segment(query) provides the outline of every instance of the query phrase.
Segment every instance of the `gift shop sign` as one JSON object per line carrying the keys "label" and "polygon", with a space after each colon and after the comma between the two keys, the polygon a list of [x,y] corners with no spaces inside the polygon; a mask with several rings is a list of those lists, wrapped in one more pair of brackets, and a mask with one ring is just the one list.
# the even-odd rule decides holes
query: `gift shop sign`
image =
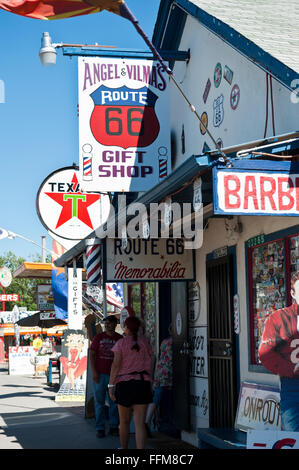
{"label": "gift shop sign", "polygon": [[104,276],[105,282],[125,282],[136,281],[140,282],[159,281],[182,281],[195,279],[194,254],[193,250],[185,249],[183,240],[179,239],[170,239],[166,238],[154,239],[128,238],[126,246],[123,245],[121,239],[117,239],[107,238],[104,249]]}
{"label": "gift shop sign", "polygon": [[147,191],[166,177],[170,170],[170,141],[168,76],[159,63],[146,60],[138,60],[95,58],[79,58],[78,66],[79,80],[79,162],[80,174],[79,179],[85,191]]}
{"label": "gift shop sign", "polygon": [[287,162],[254,161],[232,161],[232,168],[214,167],[213,172],[214,210],[215,214],[269,215],[284,216],[294,216],[299,215],[299,164]]}
{"label": "gift shop sign", "polygon": [[110,209],[110,199],[107,194],[91,193],[84,193],[81,189],[78,179],[78,170],[73,167],[65,167],[54,172],[45,179],[39,188],[36,202],[37,212],[41,222],[45,228],[55,235],[64,239],[73,240],[79,240],[84,238],[90,233],[107,220]]}

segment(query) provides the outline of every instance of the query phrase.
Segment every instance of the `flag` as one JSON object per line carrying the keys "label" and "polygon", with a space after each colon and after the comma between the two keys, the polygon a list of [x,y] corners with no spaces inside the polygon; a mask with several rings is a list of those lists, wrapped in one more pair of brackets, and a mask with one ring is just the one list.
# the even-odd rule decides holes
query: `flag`
{"label": "flag", "polygon": [[152,52],[154,56],[160,63],[165,71],[171,76],[173,72],[163,60],[153,44],[140,26],[138,21],[128,7],[124,0],[90,0],[86,2],[82,0],[0,0],[0,8],[19,15],[32,18],[45,20],[62,19],[94,13],[100,12],[104,10],[117,14],[131,22],[140,36],[142,37]]}
{"label": "flag", "polygon": [[82,0],[42,0],[0,0],[0,8],[19,15],[32,18],[45,20],[60,19],[78,16],[93,13],[97,13],[106,10],[116,14],[121,15],[121,5],[124,4],[124,0],[92,0],[88,3]]}
{"label": "flag", "polygon": [[67,320],[68,316],[68,284],[65,278],[64,268],[58,268],[54,265],[54,261],[66,251],[56,240],[52,240],[52,250],[54,254],[52,256],[52,289],[54,300],[54,305],[56,317],[63,320]]}
{"label": "flag", "polygon": [[123,296],[123,284],[121,283],[106,283],[106,300],[109,304],[113,305],[118,308],[122,309],[124,305]]}
{"label": "flag", "polygon": [[7,230],[0,228],[0,239],[2,239],[7,238],[9,234]]}

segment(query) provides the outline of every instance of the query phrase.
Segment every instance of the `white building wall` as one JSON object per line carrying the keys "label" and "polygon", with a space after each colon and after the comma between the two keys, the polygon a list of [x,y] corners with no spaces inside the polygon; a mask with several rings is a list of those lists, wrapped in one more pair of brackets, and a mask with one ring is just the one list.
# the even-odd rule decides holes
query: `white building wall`
{"label": "white building wall", "polygon": [[[199,114],[206,112],[208,117],[208,128],[215,140],[221,139],[224,148],[264,138],[266,115],[268,109],[268,124],[266,130],[266,137],[274,135],[270,96],[271,92],[269,83],[269,97],[266,105],[266,73],[200,24],[198,20],[188,16],[180,45],[179,50],[190,50],[191,58],[189,64],[177,62],[174,69],[175,79]],[[215,249],[236,244],[237,268],[237,287],[240,300],[240,380],[263,384],[278,385],[280,380],[274,375],[249,371],[250,352],[247,305],[245,243],[248,239],[262,233],[267,234],[299,224],[296,217],[239,217],[244,229],[236,242],[226,237],[224,218],[209,219],[209,223],[204,233],[203,247],[196,251],[196,270],[201,296],[200,316],[191,327],[201,327],[197,330],[202,334],[207,327],[206,268],[206,256]],[[207,134],[202,135],[198,121],[174,85],[171,85],[172,165],[174,169],[193,154],[198,155],[202,153],[205,143],[213,150],[215,146]],[[272,79],[275,133],[277,135],[295,131],[298,127],[299,105],[292,102],[291,92],[276,80]],[[191,426],[194,434],[183,432],[182,439],[189,442],[195,442],[196,427],[209,427],[209,415],[208,404],[205,399],[208,395],[208,377],[200,378],[190,377],[190,395],[198,397],[198,404],[191,406]],[[236,109],[232,109],[230,97],[234,85],[238,85],[240,92],[240,99]],[[215,100],[222,96],[223,107],[220,114],[220,121],[216,122],[214,111]],[[221,63],[222,75],[220,85],[216,87],[214,81],[215,66]],[[223,76],[226,65],[233,73],[231,85]],[[183,124],[185,136],[185,154],[182,153],[181,137]],[[209,78],[211,86],[205,103],[203,96]],[[203,353],[207,358],[207,343]],[[190,328],[190,334],[194,333],[194,329]]]}
{"label": "white building wall", "polygon": [[[208,128],[215,140],[221,139],[224,148],[234,145],[253,141],[264,137],[266,117],[266,73],[248,59],[207,29],[197,20],[188,15],[179,50],[190,50],[191,58],[189,64],[182,62],[176,62],[174,69],[174,75],[177,82],[196,109],[200,116],[206,111],[208,118]],[[202,135],[198,121],[173,83],[170,91],[171,101],[171,125],[173,145],[173,168],[177,166],[192,154],[201,155],[205,141],[212,150],[215,146],[207,134]],[[272,82],[274,111],[275,134],[279,135],[297,130],[299,118],[299,103],[295,104],[291,99],[291,92],[273,78]],[[223,102],[223,121],[218,125],[214,126],[214,111],[213,107],[215,100],[222,96]],[[235,110],[231,108],[230,99],[233,86],[238,85],[240,92],[239,104]],[[267,137],[273,135],[272,117],[269,84]],[[214,83],[214,73],[217,62],[221,64],[222,74],[221,84],[217,88]],[[231,85],[224,77],[225,66],[229,67],[233,73]],[[184,125],[186,151],[182,155],[181,146],[182,125]],[[205,104],[203,96],[208,79],[212,84]]]}

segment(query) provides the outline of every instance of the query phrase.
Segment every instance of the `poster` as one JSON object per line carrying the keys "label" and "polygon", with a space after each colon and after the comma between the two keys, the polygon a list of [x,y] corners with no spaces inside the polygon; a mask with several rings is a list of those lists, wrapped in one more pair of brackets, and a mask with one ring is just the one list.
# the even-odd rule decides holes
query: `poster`
{"label": "poster", "polygon": [[61,375],[60,388],[55,398],[55,401],[80,401],[85,402],[86,377],[87,367],[87,358],[88,340],[86,339],[82,330],[69,329],[64,333],[62,341],[62,347],[60,359]]}
{"label": "poster", "polygon": [[54,299],[51,284],[38,284],[37,287],[37,309],[40,311],[53,311],[54,309]]}
{"label": "poster", "polygon": [[79,180],[84,191],[106,191],[111,192],[147,191],[166,177],[171,170],[170,153],[170,141],[168,76],[159,63],[149,60],[137,60],[91,57],[79,57],[78,62],[79,106]]}
{"label": "poster", "polygon": [[282,426],[282,430],[299,432],[299,402],[297,398],[299,394],[299,325],[298,317],[299,303],[299,271],[295,271],[292,275],[290,285],[290,290],[292,301],[291,305],[284,305],[269,315],[265,323],[263,332],[258,352],[260,361],[267,370],[280,377],[280,402]]}

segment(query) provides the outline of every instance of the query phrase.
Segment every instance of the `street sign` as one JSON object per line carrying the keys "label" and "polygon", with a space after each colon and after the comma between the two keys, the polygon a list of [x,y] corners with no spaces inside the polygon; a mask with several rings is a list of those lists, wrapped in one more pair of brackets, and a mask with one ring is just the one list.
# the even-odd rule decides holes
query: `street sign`
{"label": "street sign", "polygon": [[[37,212],[41,222],[47,230],[63,239],[72,240],[80,240],[84,238],[107,220],[110,210],[110,198],[108,194],[92,193],[86,193],[82,190],[78,180],[78,170],[73,167],[66,167],[55,171],[46,178],[41,185],[38,191],[36,202]],[[69,249],[69,245],[65,247]]]}
{"label": "street sign", "polygon": [[12,275],[10,270],[6,267],[2,267],[1,269],[0,267],[0,282],[1,286],[5,288],[9,286],[11,283],[12,279]]}
{"label": "street sign", "polygon": [[0,294],[0,301],[4,302],[9,301],[19,301],[19,294]]}

